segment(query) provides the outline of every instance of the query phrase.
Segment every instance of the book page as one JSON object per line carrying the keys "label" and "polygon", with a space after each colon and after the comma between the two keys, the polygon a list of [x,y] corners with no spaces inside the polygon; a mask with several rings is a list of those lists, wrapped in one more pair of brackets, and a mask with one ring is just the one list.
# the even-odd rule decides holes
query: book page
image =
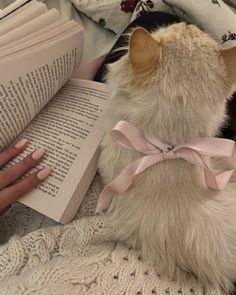
{"label": "book page", "polygon": [[10,4],[9,5],[9,1],[5,1],[8,3],[3,3],[3,10],[0,10],[0,20],[4,18],[4,21],[7,17],[8,18],[14,14],[14,15],[26,7],[28,3],[33,2],[35,2],[35,0],[16,0],[18,1],[12,0]]}
{"label": "book page", "polygon": [[47,180],[31,193],[21,200],[23,203],[59,221],[74,193],[79,183],[80,183],[73,205],[74,208],[77,203],[76,211],[83,197],[82,192],[85,193],[96,171],[96,167],[87,174],[86,186],[81,181],[90,162],[94,156],[102,136],[101,120],[103,112],[107,105],[108,101],[106,86],[105,84],[83,80],[76,80],[72,79],[66,84],[31,123],[26,129],[21,136],[29,140],[29,146],[21,156],[21,158],[37,147],[46,147],[47,155],[39,166],[46,165],[53,167],[53,173]]}
{"label": "book page", "polygon": [[0,140],[0,151],[8,146],[22,131],[43,107],[55,94],[71,76],[78,66],[82,57],[83,41],[83,32],[78,24],[78,27],[56,39],[45,43],[44,46],[36,46],[33,50],[21,55],[16,55],[16,57],[5,61],[0,61],[0,123],[1,127]]}
{"label": "book page", "polygon": [[0,20],[0,36],[18,27],[19,26],[24,24],[32,20],[36,17],[46,12],[47,8],[45,4],[37,2],[31,2],[26,6],[28,7],[22,7],[22,11],[15,11],[17,12],[14,16],[12,15],[4,19]]}
{"label": "book page", "polygon": [[[20,26],[13,30],[1,36],[0,41],[0,47],[10,46],[9,45],[10,43],[15,41],[17,40],[23,43],[22,39],[27,36],[35,32],[37,32],[44,28],[48,28],[49,30],[53,29],[50,27],[53,23],[56,26],[55,24],[60,18],[59,12],[55,9],[52,9],[47,12],[37,17],[31,21],[21,26]],[[65,23],[65,19],[63,22],[61,19],[61,23]]]}
{"label": "book page", "polygon": [[64,36],[68,30],[68,34],[72,32],[74,28],[78,28],[78,24],[74,21],[72,20],[65,23],[63,23],[57,27],[56,28],[54,24],[52,25],[35,32],[21,39],[11,43],[7,46],[2,47],[0,53],[0,61],[1,61],[3,57],[10,56],[15,56],[12,54],[17,53],[18,55],[20,51],[28,51],[28,49],[34,47],[41,46],[44,44],[48,44],[49,41],[58,39],[58,35],[59,36],[63,34]]}

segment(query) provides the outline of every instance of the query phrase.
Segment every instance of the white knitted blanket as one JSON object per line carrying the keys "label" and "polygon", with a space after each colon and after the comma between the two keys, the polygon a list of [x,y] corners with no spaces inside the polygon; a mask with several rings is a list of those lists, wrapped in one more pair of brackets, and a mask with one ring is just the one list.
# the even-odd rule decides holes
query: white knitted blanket
{"label": "white knitted blanket", "polygon": [[[170,281],[157,272],[152,267],[142,260],[138,252],[128,248],[124,245],[110,241],[112,237],[112,231],[102,229],[106,221],[104,216],[90,216],[94,209],[96,203],[97,187],[96,179],[81,207],[76,219],[71,225],[48,227],[30,233],[21,238],[17,236],[11,237],[8,243],[0,247],[0,295],[73,295],[88,294],[95,295],[104,294],[119,295],[123,294],[138,295],[162,295],[169,294],[187,295],[218,294],[213,291],[206,293],[194,278],[180,284]],[[18,228],[19,223],[24,225],[24,231],[29,231],[38,226],[44,227],[50,223],[39,214],[29,209],[25,210],[20,204],[13,208],[5,217],[0,219],[0,239],[13,234]]]}

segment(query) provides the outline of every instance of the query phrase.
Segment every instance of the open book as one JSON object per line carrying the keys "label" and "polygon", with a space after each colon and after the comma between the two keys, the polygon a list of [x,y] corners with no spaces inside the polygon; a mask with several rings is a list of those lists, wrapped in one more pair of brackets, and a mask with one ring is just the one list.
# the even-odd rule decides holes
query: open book
{"label": "open book", "polygon": [[[102,136],[101,127],[101,117],[108,101],[105,85],[87,80],[76,79],[76,72],[80,64],[83,48],[83,28],[75,22],[60,18],[59,13],[54,8],[48,11],[45,5],[34,0],[18,0],[1,12],[0,18],[0,124],[1,128],[0,137],[0,151],[22,137],[29,139],[29,145],[22,155],[11,163],[20,159],[37,147],[46,147],[47,153],[40,166],[50,165],[53,169],[51,176],[41,185],[22,199],[22,203],[36,210],[61,223],[66,223],[72,220],[96,172],[97,149]],[[84,73],[88,74],[84,70],[78,74]]]}

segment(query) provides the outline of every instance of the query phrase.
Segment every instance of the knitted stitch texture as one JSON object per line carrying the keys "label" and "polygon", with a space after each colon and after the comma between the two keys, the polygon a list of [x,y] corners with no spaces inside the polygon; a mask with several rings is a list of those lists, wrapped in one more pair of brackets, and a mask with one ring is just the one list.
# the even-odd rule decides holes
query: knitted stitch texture
{"label": "knitted stitch texture", "polygon": [[[91,216],[95,208],[98,191],[98,181],[95,180],[86,197],[74,222],[65,226],[59,225],[52,227],[53,222],[34,211],[19,204],[12,208],[8,214],[0,219],[0,238],[8,237],[15,233],[22,235],[33,229],[30,225],[45,227],[21,237],[15,235],[11,237],[9,241],[0,247],[0,295],[62,295],[66,294],[70,295],[87,294],[95,295],[106,294],[119,295],[123,294],[138,295],[163,295],[168,294],[198,295],[202,294],[213,295],[218,294],[213,291],[205,292],[194,277],[180,284],[168,280],[147,263],[143,261],[138,251],[129,248],[122,244],[112,241],[112,230],[103,228],[106,222],[105,216],[99,215]],[[15,225],[21,223],[21,227]]]}

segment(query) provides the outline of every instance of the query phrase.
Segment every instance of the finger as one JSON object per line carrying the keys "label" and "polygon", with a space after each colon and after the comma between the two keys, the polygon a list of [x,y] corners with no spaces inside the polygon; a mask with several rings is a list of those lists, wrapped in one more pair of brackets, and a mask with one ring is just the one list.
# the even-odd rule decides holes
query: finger
{"label": "finger", "polygon": [[0,190],[7,186],[16,180],[25,173],[32,168],[41,161],[42,158],[45,150],[43,148],[39,148],[25,158],[14,165],[3,171],[0,171]]}
{"label": "finger", "polygon": [[24,180],[22,180],[16,184],[3,189],[0,193],[0,212],[3,212],[5,208],[6,208],[10,205],[15,202],[29,192],[40,184],[50,175],[51,169],[50,167],[47,167],[35,172]]}
{"label": "finger", "polygon": [[8,148],[4,151],[0,153],[0,168],[2,167],[8,162],[23,151],[27,145],[27,139],[22,139],[15,144],[15,145]]}

